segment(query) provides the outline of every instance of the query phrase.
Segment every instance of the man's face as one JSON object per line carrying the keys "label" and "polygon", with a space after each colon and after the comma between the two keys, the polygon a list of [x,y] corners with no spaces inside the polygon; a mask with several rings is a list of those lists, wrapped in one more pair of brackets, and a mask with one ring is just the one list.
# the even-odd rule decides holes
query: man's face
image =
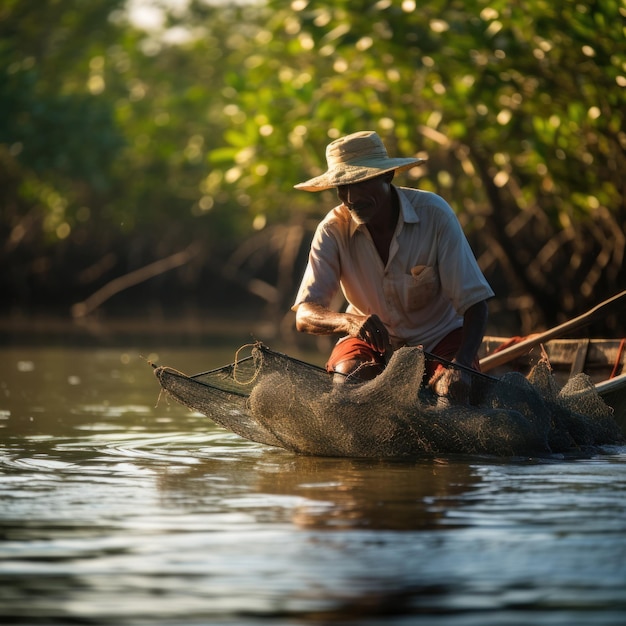
{"label": "man's face", "polygon": [[354,220],[359,224],[366,224],[372,220],[386,204],[390,202],[390,182],[394,174],[385,173],[377,177],[353,184],[340,186],[337,187],[337,194],[340,201],[349,209]]}

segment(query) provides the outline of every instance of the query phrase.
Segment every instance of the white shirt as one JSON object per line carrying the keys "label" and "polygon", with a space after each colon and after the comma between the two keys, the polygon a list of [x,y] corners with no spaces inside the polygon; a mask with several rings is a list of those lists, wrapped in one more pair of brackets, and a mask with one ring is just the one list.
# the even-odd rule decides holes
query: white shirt
{"label": "white shirt", "polygon": [[431,351],[451,331],[463,325],[463,315],[469,307],[495,295],[480,269],[454,212],[445,200],[434,193],[408,188],[396,188],[400,202],[399,219],[391,242],[387,264],[383,264],[366,226],[356,224],[346,206],[340,205],[331,210],[318,226],[311,245],[309,260],[292,311],[302,303],[310,301],[329,308],[340,287],[348,303],[347,312],[365,315],[377,314],[386,326],[394,349],[403,345],[422,345],[426,351]]}

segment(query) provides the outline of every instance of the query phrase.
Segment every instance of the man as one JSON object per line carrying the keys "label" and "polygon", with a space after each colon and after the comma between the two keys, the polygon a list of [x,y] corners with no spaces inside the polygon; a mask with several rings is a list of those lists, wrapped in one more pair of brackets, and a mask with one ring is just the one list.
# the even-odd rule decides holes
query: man
{"label": "man", "polygon": [[[296,326],[299,331],[317,334],[342,334],[326,365],[337,383],[346,378],[371,379],[383,369],[392,351],[402,346],[423,346],[424,350],[459,365],[446,370],[431,360],[426,365],[432,384],[439,380],[441,393],[461,387],[464,396],[470,381],[466,368],[478,368],[477,354],[485,332],[487,320],[487,299],[495,295],[479,268],[455,214],[445,200],[431,192],[393,186],[392,181],[395,173],[424,163],[420,158],[390,158],[380,137],[374,131],[362,131],[333,141],[325,149],[328,167],[326,173],[294,186],[298,189],[314,192],[335,188],[341,204],[331,210],[318,226],[311,245],[309,260],[293,309],[296,313]],[[331,303],[340,288],[348,303],[345,313],[331,310]]]}

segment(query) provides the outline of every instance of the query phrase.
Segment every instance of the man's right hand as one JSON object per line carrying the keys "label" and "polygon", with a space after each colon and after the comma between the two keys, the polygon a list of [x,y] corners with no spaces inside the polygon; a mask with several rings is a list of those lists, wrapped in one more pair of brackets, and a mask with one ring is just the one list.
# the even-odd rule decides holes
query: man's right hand
{"label": "man's right hand", "polygon": [[347,314],[353,318],[349,332],[351,336],[365,341],[373,347],[378,352],[385,353],[391,350],[388,331],[378,316],[374,314],[366,317]]}

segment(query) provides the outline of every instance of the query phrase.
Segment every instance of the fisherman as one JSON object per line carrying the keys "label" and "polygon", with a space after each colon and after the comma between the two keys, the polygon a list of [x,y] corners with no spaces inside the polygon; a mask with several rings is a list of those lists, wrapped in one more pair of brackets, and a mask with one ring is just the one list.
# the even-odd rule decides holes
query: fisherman
{"label": "fisherman", "polygon": [[[487,301],[494,293],[483,275],[453,210],[443,198],[431,192],[392,185],[394,173],[421,165],[425,160],[418,158],[390,158],[380,136],[374,131],[362,131],[335,140],[326,147],[327,172],[297,185],[296,189],[314,192],[335,188],[340,202],[318,225],[311,245],[309,259],[294,305],[297,331],[320,335],[341,334],[325,366],[336,382],[351,379],[369,380],[381,372],[393,351],[403,346],[422,346],[425,351],[458,365],[447,369],[433,361],[427,361],[427,374],[431,384],[444,394],[455,389],[464,397],[472,380],[466,368],[479,369],[478,353],[486,328],[488,314]],[[340,288],[348,305],[343,313],[330,308]]]}

